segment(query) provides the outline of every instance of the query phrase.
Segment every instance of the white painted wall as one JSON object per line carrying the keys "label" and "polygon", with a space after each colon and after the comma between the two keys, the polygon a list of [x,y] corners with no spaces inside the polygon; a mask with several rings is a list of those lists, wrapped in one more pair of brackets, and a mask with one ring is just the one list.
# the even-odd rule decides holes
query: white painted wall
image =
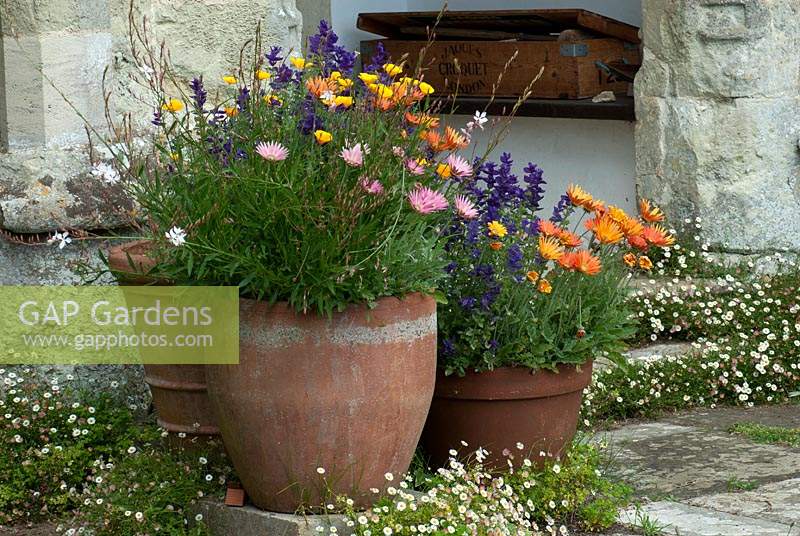
{"label": "white painted wall", "polygon": [[[515,119],[509,135],[492,156],[497,158],[502,151],[512,152],[515,162],[515,170],[519,172],[531,160],[542,168],[548,183],[545,204],[554,204],[569,183],[580,183],[598,198],[633,211],[635,203],[634,123],[622,121],[534,118],[520,117]],[[641,21],[641,0],[449,0],[449,8],[453,10],[496,9],[585,8],[638,26]],[[400,11],[433,11],[441,8],[441,0],[332,0],[333,25],[346,47],[357,49],[360,39],[374,39],[373,35],[355,29],[356,15],[361,12]],[[453,122],[466,123],[469,117],[453,117]],[[479,135],[475,140],[480,146],[481,140]]]}

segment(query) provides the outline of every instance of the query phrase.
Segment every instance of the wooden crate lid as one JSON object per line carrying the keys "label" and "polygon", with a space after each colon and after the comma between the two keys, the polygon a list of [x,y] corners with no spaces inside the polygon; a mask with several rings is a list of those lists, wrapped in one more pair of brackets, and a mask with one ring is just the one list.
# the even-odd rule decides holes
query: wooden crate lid
{"label": "wooden crate lid", "polygon": [[[526,39],[535,40],[554,36],[565,30],[578,29],[638,44],[640,40],[637,27],[582,9],[537,9],[533,10],[461,11],[445,11],[437,28],[437,40],[465,38],[473,40]],[[425,34],[425,28],[434,26],[440,12],[388,12],[384,13],[359,13],[356,28],[392,39],[418,39]],[[467,31],[464,36],[459,36],[459,30]]]}

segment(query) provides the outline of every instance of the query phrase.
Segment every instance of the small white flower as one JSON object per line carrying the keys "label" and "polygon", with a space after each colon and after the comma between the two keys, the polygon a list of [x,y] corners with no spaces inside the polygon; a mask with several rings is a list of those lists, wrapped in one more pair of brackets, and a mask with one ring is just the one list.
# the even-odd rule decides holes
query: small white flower
{"label": "small white flower", "polygon": [[144,514],[141,512],[136,512],[134,516],[136,520],[141,522],[144,518]]}
{"label": "small white flower", "polygon": [[195,520],[199,522],[200,521],[203,519],[203,515],[202,514],[198,514],[195,516]]}
{"label": "small white flower", "polygon": [[63,249],[64,247],[72,242],[72,240],[69,236],[69,231],[64,231],[63,233],[57,232],[47,241],[51,244],[57,242],[58,242],[58,248]]}
{"label": "small white flower", "polygon": [[386,480],[391,482],[394,478],[393,474],[389,472],[388,472],[384,474]]}
{"label": "small white flower", "polygon": [[175,226],[169,230],[169,232],[165,233],[166,238],[175,246],[177,247],[181,246],[185,243],[187,234],[182,228]]}
{"label": "small white flower", "polygon": [[553,472],[557,474],[558,474],[561,472],[561,468],[559,464],[554,464],[552,468]]}
{"label": "small white flower", "polygon": [[114,167],[107,163],[103,162],[99,162],[93,166],[91,173],[94,177],[100,178],[107,184],[117,184],[120,180],[120,174]]}
{"label": "small white flower", "polygon": [[321,475],[325,474],[325,469],[322,467],[318,467],[317,469],[317,473]]}

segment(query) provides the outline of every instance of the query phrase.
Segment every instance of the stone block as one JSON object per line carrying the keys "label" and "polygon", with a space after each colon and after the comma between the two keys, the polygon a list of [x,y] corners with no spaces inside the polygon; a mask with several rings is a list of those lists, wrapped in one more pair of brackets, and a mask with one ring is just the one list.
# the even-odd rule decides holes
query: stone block
{"label": "stone block", "polygon": [[[229,507],[218,501],[212,500],[206,500],[200,502],[195,508],[196,512],[203,516],[203,520],[214,536],[271,536],[275,535],[288,536],[317,536],[321,534],[332,534],[331,529],[335,528],[336,533],[344,535],[350,534],[351,530],[347,525],[347,519],[341,515],[296,515],[263,511],[252,506],[238,507]],[[318,526],[324,530],[319,531]]]}

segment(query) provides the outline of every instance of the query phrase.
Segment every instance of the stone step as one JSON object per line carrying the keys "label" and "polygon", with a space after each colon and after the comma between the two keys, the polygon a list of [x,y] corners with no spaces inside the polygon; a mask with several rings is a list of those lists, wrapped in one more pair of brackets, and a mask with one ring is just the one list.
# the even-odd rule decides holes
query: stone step
{"label": "stone step", "polygon": [[[626,360],[635,362],[656,361],[672,356],[676,357],[686,355],[699,350],[699,347],[693,343],[684,341],[671,341],[669,342],[658,342],[642,347],[631,349],[623,353]],[[601,357],[595,360],[595,370],[601,371],[614,365],[609,359]]]}

